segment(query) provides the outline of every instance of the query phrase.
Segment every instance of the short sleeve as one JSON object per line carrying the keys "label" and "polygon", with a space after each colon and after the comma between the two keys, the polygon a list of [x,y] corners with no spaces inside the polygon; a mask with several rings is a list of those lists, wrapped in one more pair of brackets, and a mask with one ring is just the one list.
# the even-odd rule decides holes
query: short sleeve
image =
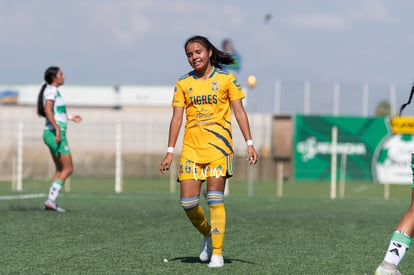
{"label": "short sleeve", "polygon": [[229,74],[228,90],[230,102],[231,101],[245,98],[245,95],[239,83],[233,74]]}
{"label": "short sleeve", "polygon": [[185,96],[184,91],[181,86],[178,80],[174,88],[174,93],[172,101],[171,106],[176,107],[184,107],[185,105]]}
{"label": "short sleeve", "polygon": [[44,92],[44,96],[45,100],[50,100],[55,101],[57,96],[57,89],[56,89],[52,86],[47,86],[47,87]]}

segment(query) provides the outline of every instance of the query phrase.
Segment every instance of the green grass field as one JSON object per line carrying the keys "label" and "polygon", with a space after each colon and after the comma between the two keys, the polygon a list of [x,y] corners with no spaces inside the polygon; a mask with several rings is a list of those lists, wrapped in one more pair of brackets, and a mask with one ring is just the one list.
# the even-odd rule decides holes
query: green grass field
{"label": "green grass field", "polygon": [[[253,197],[247,196],[247,182],[230,181],[230,194],[225,198],[227,215],[227,228],[224,247],[225,266],[221,269],[209,269],[206,264],[198,263],[198,253],[201,237],[187,219],[180,205],[178,187],[175,194],[169,194],[169,179],[127,179],[124,183],[124,193],[114,194],[113,179],[97,179],[71,178],[71,191],[62,193],[59,204],[72,210],[63,214],[42,210],[43,197],[19,199],[15,195],[46,193],[49,185],[46,181],[24,180],[24,191],[18,193],[10,191],[10,182],[0,182],[0,274],[234,274],[372,274],[384,255],[395,226],[409,205],[412,186],[392,186],[390,200],[383,199],[384,188],[380,185],[353,183],[347,185],[344,199],[329,200],[329,183],[285,183],[283,198],[276,197],[276,185],[272,182],[255,182]],[[414,254],[409,252],[400,266],[401,274],[414,274]],[[203,197],[200,204],[206,209],[206,203]]]}

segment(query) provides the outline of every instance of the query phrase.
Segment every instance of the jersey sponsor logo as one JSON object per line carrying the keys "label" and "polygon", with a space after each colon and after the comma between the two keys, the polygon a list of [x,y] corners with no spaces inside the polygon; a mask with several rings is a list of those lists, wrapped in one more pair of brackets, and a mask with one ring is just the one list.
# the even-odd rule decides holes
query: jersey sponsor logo
{"label": "jersey sponsor logo", "polygon": [[207,125],[211,125],[216,124],[214,122],[210,121],[199,121],[201,122],[197,122],[196,125],[201,125],[206,126]]}
{"label": "jersey sponsor logo", "polygon": [[210,118],[214,115],[212,113],[205,109],[201,109],[196,115],[197,120],[198,119],[203,119]]}

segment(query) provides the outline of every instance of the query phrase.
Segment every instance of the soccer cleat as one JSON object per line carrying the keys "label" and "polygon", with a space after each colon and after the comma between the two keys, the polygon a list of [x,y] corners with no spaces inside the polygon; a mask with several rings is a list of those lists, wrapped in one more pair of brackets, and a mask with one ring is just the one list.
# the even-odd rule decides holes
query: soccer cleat
{"label": "soccer cleat", "polygon": [[219,255],[212,255],[211,257],[210,264],[209,262],[208,267],[212,268],[219,267],[223,267],[224,265],[224,261],[223,256]]}
{"label": "soccer cleat", "polygon": [[207,262],[210,258],[212,250],[211,237],[204,237],[201,245],[200,250],[199,258],[201,262]]}
{"label": "soccer cleat", "polygon": [[49,200],[45,201],[44,205],[44,209],[47,210],[55,211],[60,212],[66,212],[66,210],[60,207],[53,202]]}
{"label": "soccer cleat", "polygon": [[395,265],[387,263],[388,262],[383,261],[377,268],[375,272],[375,275],[401,275],[401,273],[397,270]]}

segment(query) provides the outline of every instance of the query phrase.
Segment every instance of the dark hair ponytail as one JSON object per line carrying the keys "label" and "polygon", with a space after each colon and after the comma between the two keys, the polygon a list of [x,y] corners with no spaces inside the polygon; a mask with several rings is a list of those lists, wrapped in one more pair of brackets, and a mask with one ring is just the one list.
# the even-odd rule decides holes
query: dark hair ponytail
{"label": "dark hair ponytail", "polygon": [[401,105],[399,113],[400,117],[402,113],[402,112],[405,107],[411,103],[414,92],[414,83],[411,89],[410,95],[408,101],[402,105]]}
{"label": "dark hair ponytail", "polygon": [[235,63],[235,60],[231,54],[220,50],[215,47],[206,37],[200,36],[193,36],[188,39],[185,43],[184,48],[186,49],[188,43],[193,42],[197,42],[203,45],[208,51],[211,50],[212,54],[210,58],[210,64],[220,69],[224,68],[223,67],[222,65],[229,65]]}
{"label": "dark hair ponytail", "polygon": [[47,84],[51,84],[55,78],[60,68],[55,66],[54,66],[47,68],[47,69],[44,74],[44,79],[45,83],[43,84],[42,85],[38,95],[37,104],[37,113],[39,116],[46,117],[45,111],[44,110],[43,99],[44,91],[47,85]]}
{"label": "dark hair ponytail", "polygon": [[47,85],[47,83],[44,83],[41,87],[40,91],[38,95],[37,104],[37,113],[39,116],[46,117],[44,109],[43,101],[43,97],[44,91]]}

